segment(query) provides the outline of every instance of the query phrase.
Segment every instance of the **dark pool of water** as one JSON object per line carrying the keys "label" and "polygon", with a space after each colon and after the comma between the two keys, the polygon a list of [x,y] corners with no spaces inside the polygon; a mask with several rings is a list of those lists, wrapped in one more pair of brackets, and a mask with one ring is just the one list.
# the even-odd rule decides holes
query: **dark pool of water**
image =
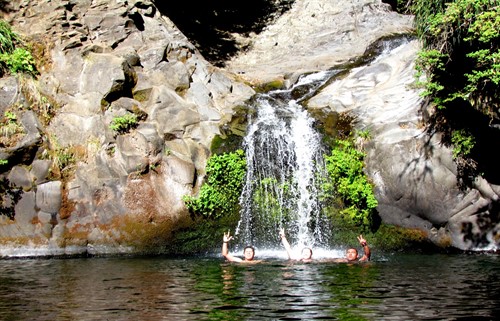
{"label": "dark pool of water", "polygon": [[251,265],[228,263],[218,257],[177,259],[159,257],[147,258],[97,258],[0,260],[0,320],[492,320],[500,318],[500,256],[480,254],[468,255],[405,255],[397,254],[364,264],[319,263],[299,264],[272,258],[263,263]]}

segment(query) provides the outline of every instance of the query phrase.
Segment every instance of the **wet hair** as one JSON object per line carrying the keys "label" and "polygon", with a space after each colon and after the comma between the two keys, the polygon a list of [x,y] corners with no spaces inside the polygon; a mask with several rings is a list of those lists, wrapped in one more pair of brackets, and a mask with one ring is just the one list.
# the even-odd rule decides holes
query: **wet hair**
{"label": "wet hair", "polygon": [[359,254],[359,250],[358,252],[357,248],[353,247],[350,247],[346,249],[346,252],[352,249],[355,250],[357,255]]}
{"label": "wet hair", "polygon": [[310,252],[310,256],[312,257],[313,253],[312,249],[309,247],[304,247],[301,252],[302,253],[306,250]]}
{"label": "wet hair", "polygon": [[243,252],[245,252],[245,250],[249,248],[253,250],[252,251],[255,255],[255,250],[253,246],[249,245],[248,245],[244,247]]}

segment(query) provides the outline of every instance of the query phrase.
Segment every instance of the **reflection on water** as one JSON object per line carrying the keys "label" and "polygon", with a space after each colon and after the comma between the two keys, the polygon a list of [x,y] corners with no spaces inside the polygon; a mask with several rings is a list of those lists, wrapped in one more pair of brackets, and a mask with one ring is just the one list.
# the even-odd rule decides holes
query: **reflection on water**
{"label": "reflection on water", "polygon": [[0,320],[315,320],[456,320],[460,319],[491,320],[500,318],[500,303],[497,298],[500,294],[500,257],[484,255],[394,255],[381,260],[363,264],[314,263],[302,264],[273,259],[261,264],[245,265],[224,262],[221,258],[191,258],[187,259],[151,258],[121,258],[0,260]]}

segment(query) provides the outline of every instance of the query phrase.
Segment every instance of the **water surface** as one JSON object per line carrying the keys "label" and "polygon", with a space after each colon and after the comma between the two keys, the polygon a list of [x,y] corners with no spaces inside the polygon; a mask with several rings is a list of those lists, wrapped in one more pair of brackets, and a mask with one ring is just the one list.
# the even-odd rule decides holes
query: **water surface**
{"label": "water surface", "polygon": [[500,260],[498,256],[481,254],[467,255],[399,255],[392,255],[363,264],[319,263],[299,264],[271,258],[260,264],[246,265],[225,262],[219,257],[197,258],[133,257],[0,260],[0,320],[463,320],[492,320],[500,318]]}

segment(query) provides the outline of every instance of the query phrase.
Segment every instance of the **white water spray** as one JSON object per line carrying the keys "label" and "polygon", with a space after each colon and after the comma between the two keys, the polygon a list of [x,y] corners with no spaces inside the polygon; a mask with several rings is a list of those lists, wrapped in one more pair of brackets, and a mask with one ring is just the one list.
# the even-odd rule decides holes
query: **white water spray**
{"label": "white water spray", "polygon": [[288,90],[281,90],[261,95],[254,100],[255,115],[250,120],[244,143],[247,162],[247,174],[246,181],[240,201],[242,208],[241,218],[236,232],[246,244],[254,244],[268,248],[279,247],[278,231],[283,226],[297,247],[312,247],[322,244],[324,240],[324,230],[330,229],[322,217],[318,199],[318,185],[317,176],[324,171],[323,152],[320,135],[313,127],[314,120],[298,102],[292,99],[292,91],[302,86],[302,97],[316,89],[326,81],[331,73],[323,72],[301,78],[294,87]]}

